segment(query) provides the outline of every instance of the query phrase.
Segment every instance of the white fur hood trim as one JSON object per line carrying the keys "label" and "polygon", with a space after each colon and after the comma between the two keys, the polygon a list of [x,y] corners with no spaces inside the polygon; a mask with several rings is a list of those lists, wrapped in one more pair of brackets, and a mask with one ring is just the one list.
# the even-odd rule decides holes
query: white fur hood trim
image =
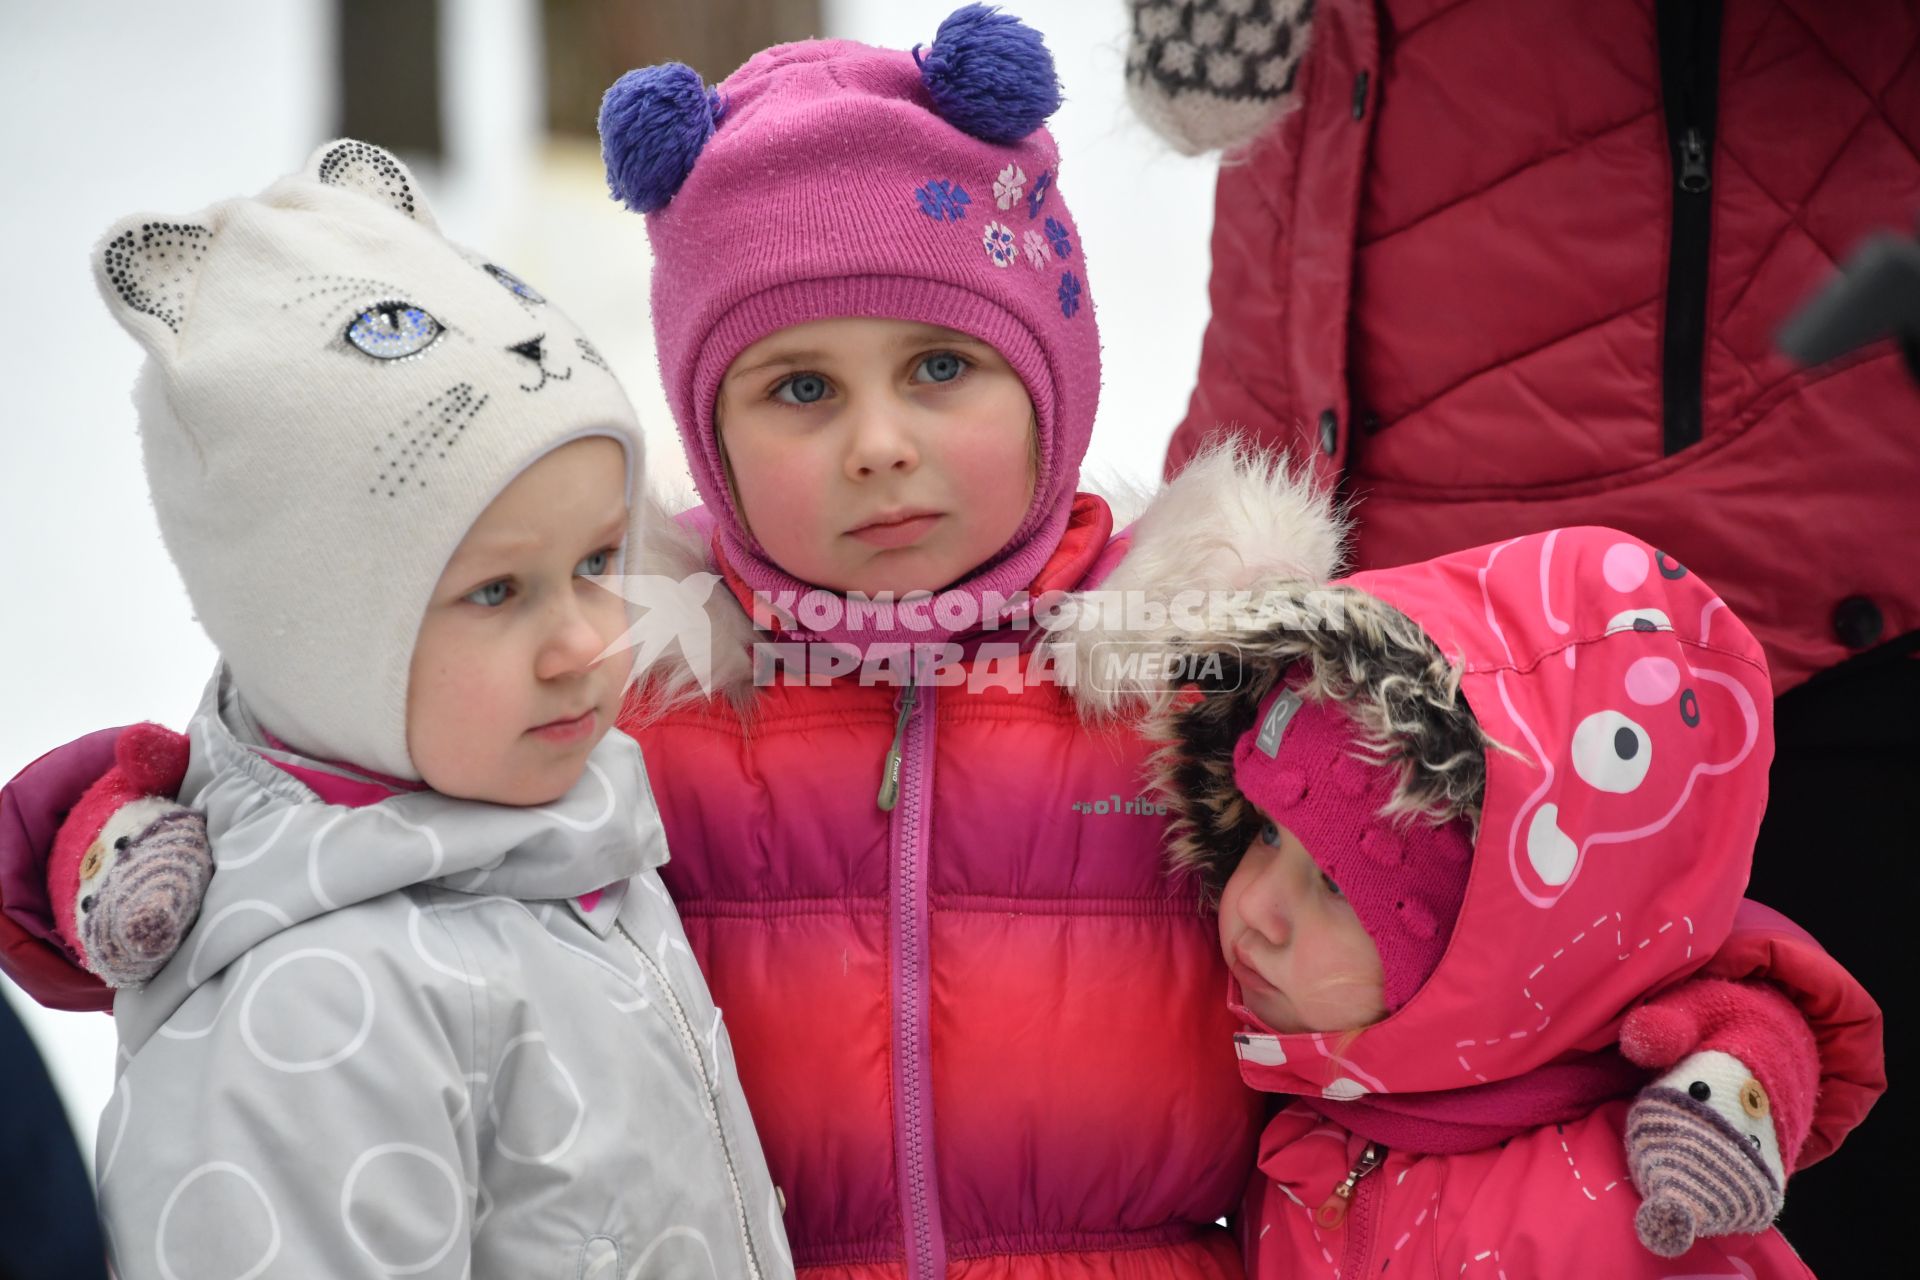
{"label": "white fur hood trim", "polygon": [[[1089,592],[1075,592],[1048,613],[1056,635],[1044,643],[1056,651],[1072,650],[1072,671],[1088,672],[1094,646],[1112,641],[1165,646],[1194,637],[1170,617],[1151,627],[1129,626],[1124,601],[1163,606],[1185,593],[1260,592],[1283,583],[1328,582],[1341,570],[1347,524],[1329,497],[1315,488],[1306,469],[1290,469],[1284,457],[1226,444],[1201,454],[1154,495],[1130,531],[1130,545],[1116,567]],[[751,698],[753,630],[744,610],[724,584],[716,584],[706,604],[712,628],[715,688],[742,705]],[[639,523],[645,529],[639,571],[680,580],[713,569],[705,540],[676,521],[659,501],[651,499]],[[1163,691],[1145,682],[1101,689],[1082,679],[1074,687],[1076,702],[1088,719],[1117,715]],[[642,674],[669,703],[699,692],[682,654],[673,648]]]}
{"label": "white fur hood trim", "polygon": [[[1334,577],[1343,562],[1346,525],[1330,498],[1314,486],[1306,468],[1290,469],[1284,456],[1223,444],[1200,454],[1156,494],[1131,530],[1131,544],[1116,568],[1089,593],[1078,593],[1059,615],[1050,647],[1073,650],[1076,673],[1092,672],[1095,645],[1117,642],[1162,647],[1203,639],[1169,616],[1144,629],[1126,616],[1134,600],[1149,606],[1205,594],[1245,592],[1253,596],[1284,583],[1325,583]],[[1118,685],[1082,679],[1075,686],[1075,698],[1085,716],[1108,717],[1164,690],[1141,681]],[[1083,616],[1088,609],[1098,609],[1098,617]]]}

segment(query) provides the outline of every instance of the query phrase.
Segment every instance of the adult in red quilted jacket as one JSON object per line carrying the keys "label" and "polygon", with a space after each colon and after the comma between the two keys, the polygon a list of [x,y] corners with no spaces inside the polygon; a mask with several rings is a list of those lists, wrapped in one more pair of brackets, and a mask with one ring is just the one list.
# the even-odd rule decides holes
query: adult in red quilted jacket
{"label": "adult in red quilted jacket", "polygon": [[[1792,911],[1895,1012],[1887,1049],[1893,1075],[1912,1060],[1909,971],[1893,909],[1912,898],[1920,804],[1910,783],[1920,759],[1920,585],[1920,396],[1886,343],[1822,368],[1801,370],[1773,349],[1776,328],[1870,231],[1911,228],[1920,197],[1920,6],[1909,0],[1824,4],[1798,0],[1357,0],[1161,3],[1138,3],[1131,87],[1162,131],[1189,148],[1241,144],[1220,170],[1213,241],[1212,309],[1196,390],[1168,451],[1170,472],[1222,430],[1285,447],[1353,500],[1358,567],[1400,565],[1508,536],[1583,522],[1616,525],[1676,554],[1715,584],[1762,641],[1773,677],[1780,745],[1750,893]],[[1893,1222],[1883,1170],[1904,1159],[1913,1132],[1892,1108],[1858,1135],[1847,1156],[1796,1184],[1789,1232],[1815,1259],[1834,1258],[1862,1224]],[[1840,829],[1844,875],[1808,875]],[[1861,882],[1889,890],[1862,901]]]}

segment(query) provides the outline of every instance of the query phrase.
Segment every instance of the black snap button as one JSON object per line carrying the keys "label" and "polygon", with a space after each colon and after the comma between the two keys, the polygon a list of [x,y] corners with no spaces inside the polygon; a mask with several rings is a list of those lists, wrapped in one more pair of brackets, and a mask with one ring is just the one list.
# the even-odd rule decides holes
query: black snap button
{"label": "black snap button", "polygon": [[1884,618],[1879,608],[1871,598],[1864,596],[1852,596],[1841,601],[1834,609],[1832,623],[1835,636],[1847,648],[1857,651],[1871,647],[1881,638],[1884,628]]}
{"label": "black snap button", "polygon": [[1338,419],[1332,408],[1322,412],[1319,418],[1320,444],[1324,453],[1329,456],[1335,455],[1338,442]]}

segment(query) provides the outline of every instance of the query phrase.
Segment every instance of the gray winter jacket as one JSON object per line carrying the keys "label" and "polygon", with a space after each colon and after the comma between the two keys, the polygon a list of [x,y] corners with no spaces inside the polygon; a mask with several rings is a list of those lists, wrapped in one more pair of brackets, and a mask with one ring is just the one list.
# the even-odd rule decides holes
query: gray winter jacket
{"label": "gray winter jacket", "polygon": [[207,813],[216,869],[200,917],[177,954],[147,987],[116,999],[122,1070],[100,1127],[97,1168],[108,1243],[122,1280],[234,1277],[715,1278],[792,1276],[778,1203],[739,1083],[728,1038],[657,872],[668,851],[637,747],[617,731],[596,747],[583,780],[553,807],[513,809],[416,792],[355,808],[331,805],[246,743],[260,739],[219,674],[190,730],[194,751],[182,798]]}

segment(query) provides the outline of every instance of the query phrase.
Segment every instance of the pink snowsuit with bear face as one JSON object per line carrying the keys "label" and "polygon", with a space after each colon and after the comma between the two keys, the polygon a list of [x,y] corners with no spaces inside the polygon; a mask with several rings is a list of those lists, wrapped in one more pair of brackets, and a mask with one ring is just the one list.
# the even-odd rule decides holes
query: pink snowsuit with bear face
{"label": "pink snowsuit with bear face", "polygon": [[[1489,736],[1511,751],[1489,751],[1485,805],[1464,903],[1446,953],[1425,985],[1394,1014],[1350,1040],[1333,1034],[1272,1034],[1230,994],[1246,1029],[1236,1038],[1244,1079],[1263,1090],[1336,1100],[1453,1090],[1519,1078],[1540,1067],[1615,1043],[1621,1018],[1637,1001],[1696,973],[1773,979],[1808,1013],[1820,1045],[1824,1086],[1801,1165],[1826,1155],[1882,1088],[1877,1009],[1863,991],[1807,937],[1767,909],[1741,903],[1772,751],[1769,678],[1759,645],[1709,588],[1668,555],[1610,529],[1578,528],[1533,535],[1347,581],[1408,613],[1462,669],[1462,691]],[[1799,1276],[1807,1272],[1776,1231],[1706,1239],[1671,1263],[1639,1244],[1623,1143],[1629,1098],[1469,1154],[1424,1156],[1394,1151],[1358,1177],[1344,1222],[1330,1228],[1313,1216],[1335,1188],[1362,1166],[1367,1141],[1300,1104],[1284,1109],[1265,1131],[1245,1225],[1250,1275],[1290,1280],[1324,1276],[1426,1275]]]}

